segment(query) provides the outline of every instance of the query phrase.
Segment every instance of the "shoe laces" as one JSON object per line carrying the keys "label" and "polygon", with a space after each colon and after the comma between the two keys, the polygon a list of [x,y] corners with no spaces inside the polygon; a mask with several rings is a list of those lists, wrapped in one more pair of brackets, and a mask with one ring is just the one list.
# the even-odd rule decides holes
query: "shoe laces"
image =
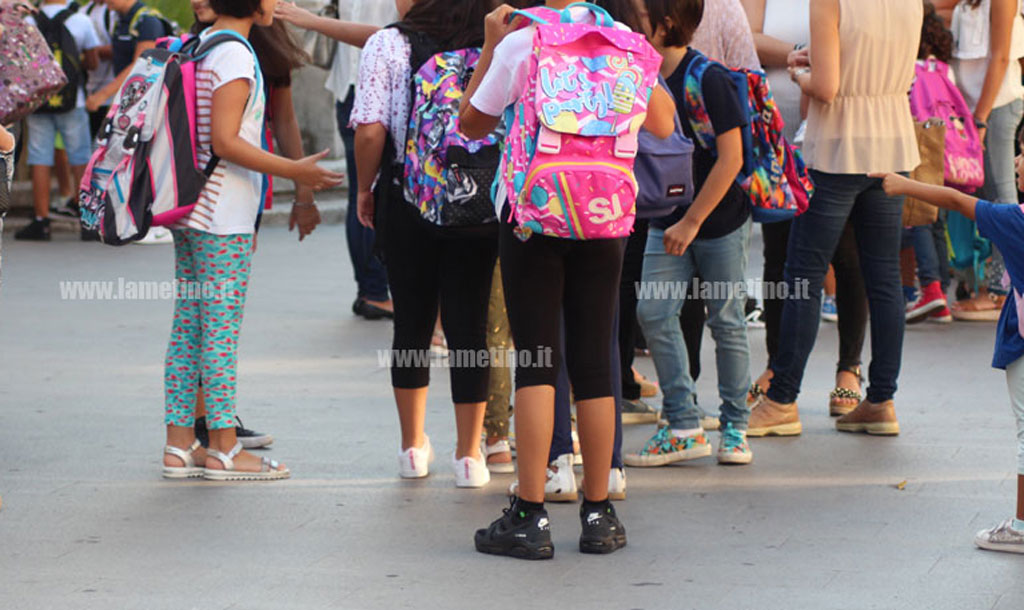
{"label": "shoe laces", "polygon": [[731,422],[726,424],[726,425],[722,432],[723,446],[726,450],[734,450],[743,446],[746,440],[742,432],[734,428]]}

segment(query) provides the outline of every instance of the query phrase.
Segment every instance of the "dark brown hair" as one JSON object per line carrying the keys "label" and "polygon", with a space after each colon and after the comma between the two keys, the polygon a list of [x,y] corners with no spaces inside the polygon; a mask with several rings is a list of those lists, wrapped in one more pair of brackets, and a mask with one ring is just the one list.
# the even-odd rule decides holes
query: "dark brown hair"
{"label": "dark brown hair", "polygon": [[270,26],[254,26],[251,30],[249,38],[259,60],[264,77],[269,84],[274,87],[287,87],[291,85],[291,73],[305,64],[308,58],[295,42],[284,23],[275,19]]}
{"label": "dark brown hair", "polygon": [[935,56],[939,60],[947,63],[951,60],[953,47],[953,35],[945,26],[943,19],[938,15],[934,6],[930,1],[924,0],[924,17],[922,25],[918,59],[926,59],[931,56]]}
{"label": "dark brown hair", "polygon": [[484,38],[484,20],[487,14],[497,6],[497,0],[417,0],[412,6],[401,22],[405,27],[428,36],[443,49],[450,50],[471,47],[482,46]]}
{"label": "dark brown hair", "polygon": [[261,12],[262,0],[209,0],[210,8],[219,15],[228,16],[238,18],[245,18],[250,17]]}
{"label": "dark brown hair", "polygon": [[651,30],[656,31],[659,26],[665,27],[666,33],[664,43],[666,47],[683,47],[689,45],[703,17],[704,11],[704,0],[646,0]]}

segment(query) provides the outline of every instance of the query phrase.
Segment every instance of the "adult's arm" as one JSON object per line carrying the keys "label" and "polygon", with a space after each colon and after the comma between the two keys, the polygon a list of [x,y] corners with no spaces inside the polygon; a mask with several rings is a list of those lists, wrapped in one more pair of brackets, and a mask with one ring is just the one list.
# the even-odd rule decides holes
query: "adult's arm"
{"label": "adult's arm", "polygon": [[810,7],[811,44],[810,49],[810,65],[814,67],[809,71],[802,68],[793,68],[794,78],[804,94],[823,103],[831,103],[838,94],[840,83],[840,54],[839,25],[840,13],[838,0],[811,0]]}
{"label": "adult's arm", "polygon": [[997,95],[1006,76],[1006,72],[1010,61],[1010,50],[1014,21],[1019,18],[1017,14],[1018,6],[1018,0],[992,0],[990,14],[990,48],[989,61],[981,93],[974,111],[975,117],[981,121],[987,121]]}
{"label": "adult's arm", "polygon": [[764,23],[766,0],[740,0],[745,11],[749,22],[758,56],[762,65],[766,67],[781,68],[787,67],[790,53],[794,50],[795,42],[785,41],[778,38],[764,33]]}
{"label": "adult's arm", "polygon": [[[342,43],[361,48],[365,45],[367,40],[381,28],[377,26],[346,21],[319,16],[290,2],[279,2],[275,9],[275,17],[302,29],[311,30],[332,38]],[[367,1],[365,0],[349,0],[353,1]]]}

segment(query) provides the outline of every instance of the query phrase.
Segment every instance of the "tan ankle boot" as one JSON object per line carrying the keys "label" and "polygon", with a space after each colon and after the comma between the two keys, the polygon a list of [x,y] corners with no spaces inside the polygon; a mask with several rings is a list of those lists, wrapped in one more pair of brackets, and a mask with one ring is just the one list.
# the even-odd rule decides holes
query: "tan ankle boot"
{"label": "tan ankle boot", "polygon": [[836,425],[837,431],[860,433],[866,433],[876,435],[899,435],[899,423],[895,414],[894,401],[890,400],[880,403],[872,403],[865,399],[854,410],[838,419]]}
{"label": "tan ankle boot", "polygon": [[762,395],[752,408],[747,434],[750,437],[777,436],[790,436],[801,435],[802,427],[796,402],[785,404],[778,403],[769,399],[766,395]]}

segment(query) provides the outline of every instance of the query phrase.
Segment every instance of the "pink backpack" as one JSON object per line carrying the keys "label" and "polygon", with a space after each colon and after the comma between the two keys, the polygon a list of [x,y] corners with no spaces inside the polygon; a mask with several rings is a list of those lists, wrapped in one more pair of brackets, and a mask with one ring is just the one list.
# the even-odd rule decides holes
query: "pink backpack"
{"label": "pink backpack", "polygon": [[926,121],[933,118],[941,119],[946,125],[945,172],[945,185],[967,192],[972,192],[984,184],[983,147],[971,112],[959,89],[949,80],[949,65],[932,58],[927,60],[919,60],[916,65],[916,75],[910,94],[911,111],[916,121]]}
{"label": "pink backpack", "polygon": [[[505,182],[519,239],[526,240],[534,233],[565,239],[595,239],[624,237],[632,231],[638,187],[632,171],[638,145],[638,132],[646,117],[648,100],[657,80],[661,57],[642,35],[617,28],[607,11],[589,3],[576,3],[560,12],[551,9],[517,13],[537,23],[529,65],[527,86],[513,108],[505,149]],[[573,7],[585,7],[595,16],[596,24],[573,23],[570,12]]]}

